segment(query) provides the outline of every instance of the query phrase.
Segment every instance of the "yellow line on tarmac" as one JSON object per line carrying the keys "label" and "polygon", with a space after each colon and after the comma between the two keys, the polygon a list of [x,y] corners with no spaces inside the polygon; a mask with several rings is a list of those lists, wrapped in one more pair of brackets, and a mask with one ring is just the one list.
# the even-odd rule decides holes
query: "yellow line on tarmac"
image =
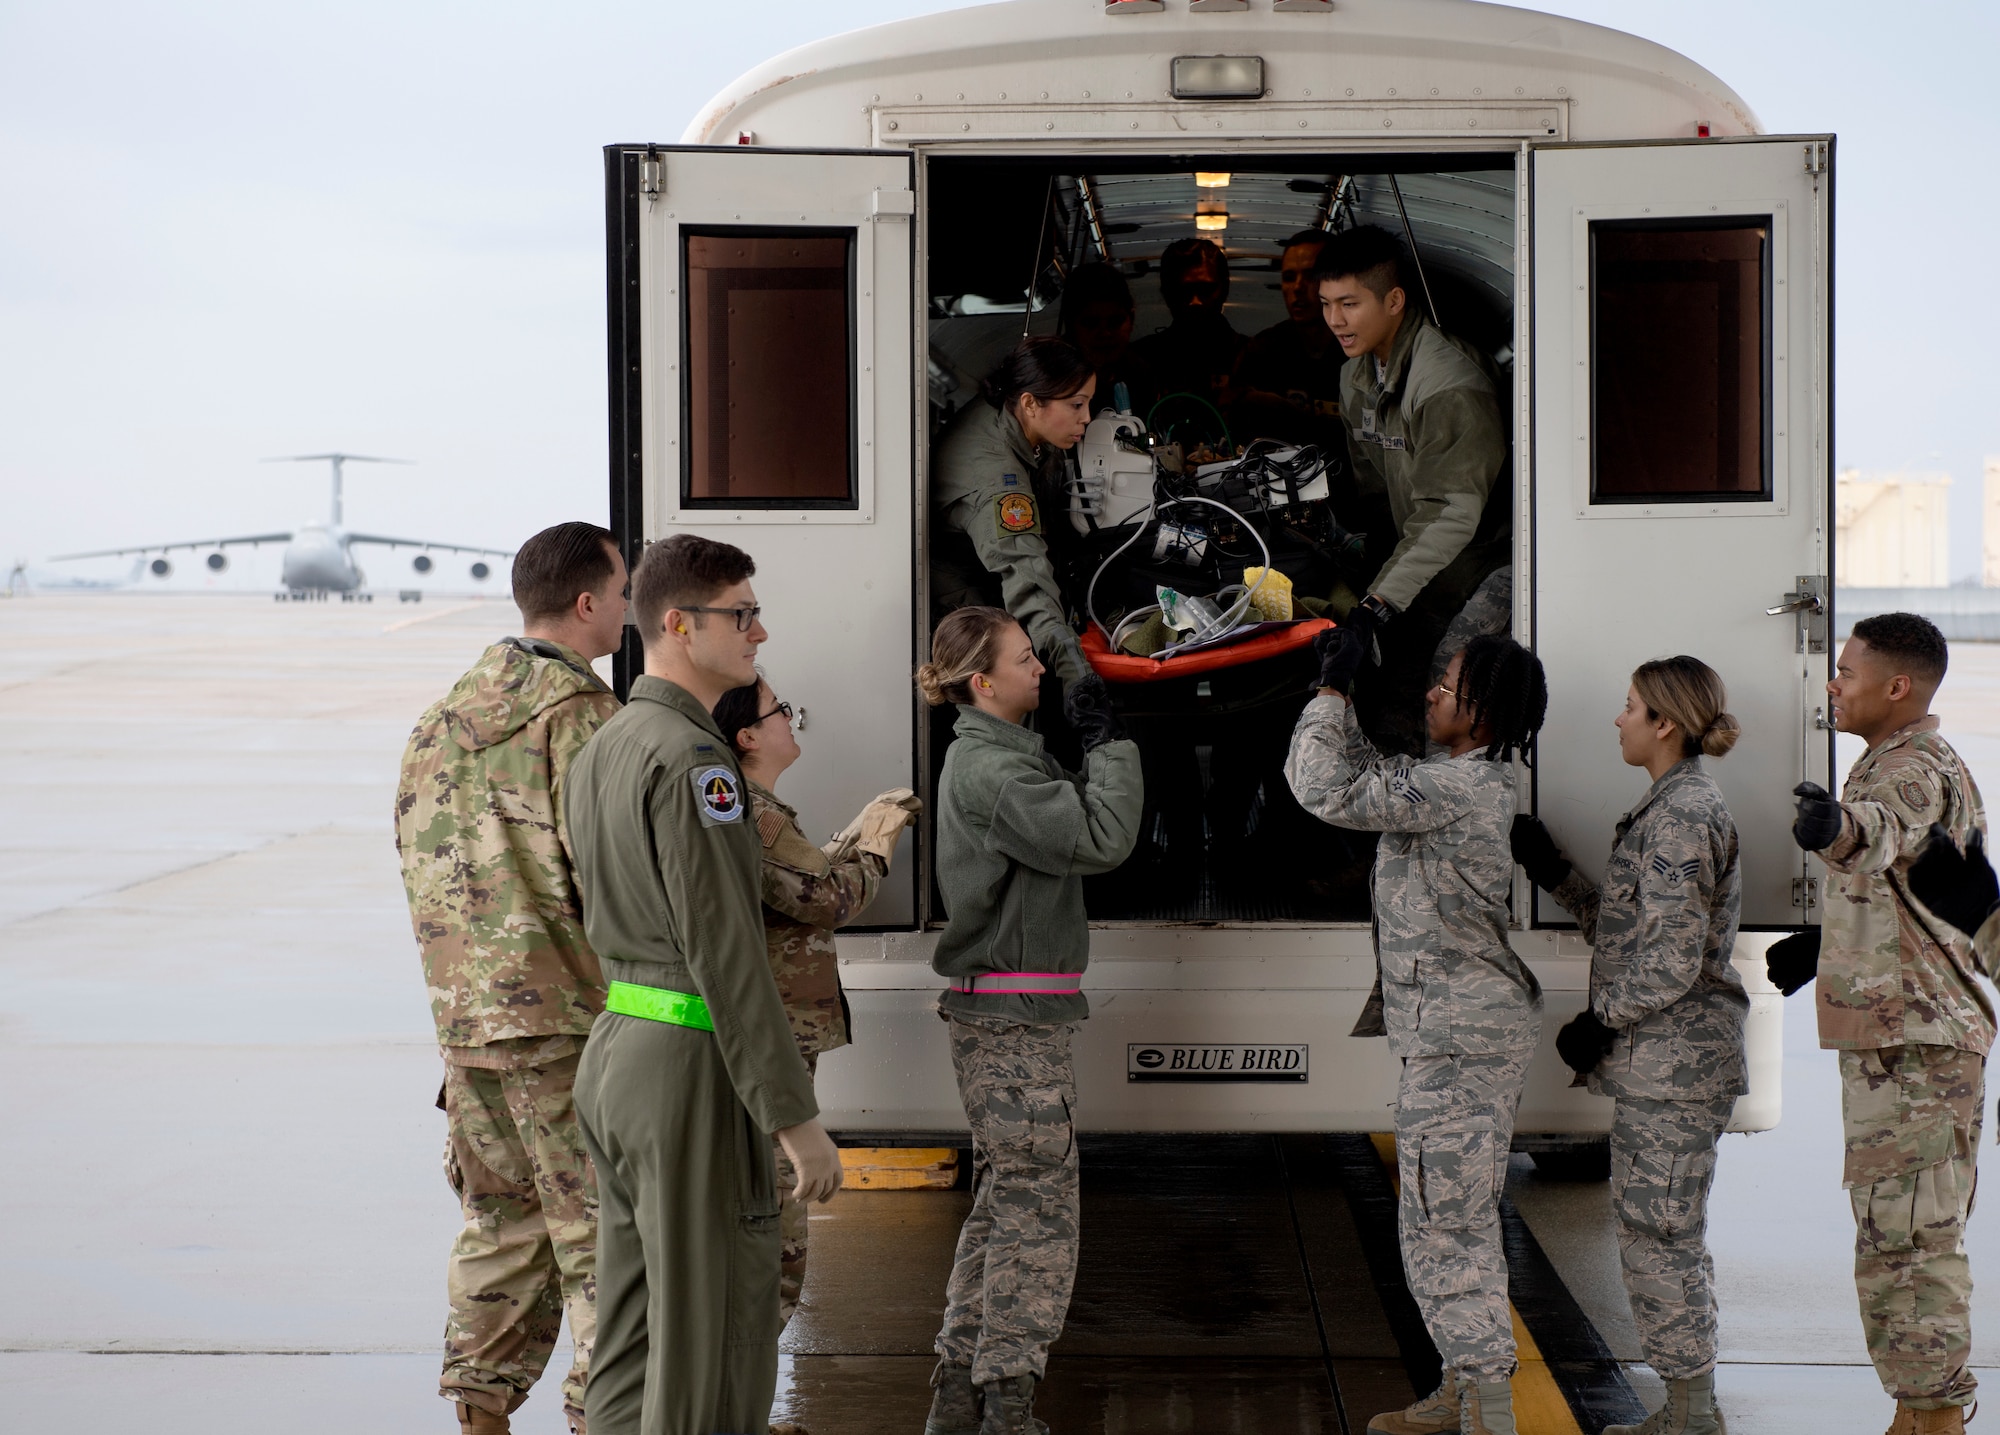
{"label": "yellow line on tarmac", "polygon": [[[1517,1352],[1518,1368],[1511,1382],[1516,1423],[1520,1435],[1582,1435],[1580,1426],[1531,1333],[1510,1300],[1509,1311]],[[1392,1133],[1371,1133],[1370,1139],[1389,1173],[1392,1184],[1401,1192],[1396,1140]]]}

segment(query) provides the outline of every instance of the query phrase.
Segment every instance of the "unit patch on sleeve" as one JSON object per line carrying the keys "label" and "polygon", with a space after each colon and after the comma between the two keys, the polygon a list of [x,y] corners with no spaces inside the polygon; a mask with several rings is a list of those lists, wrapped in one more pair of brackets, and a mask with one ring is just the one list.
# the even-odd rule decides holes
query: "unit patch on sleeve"
{"label": "unit patch on sleeve", "polygon": [[744,807],[739,778],[731,769],[717,766],[701,770],[691,775],[703,825],[708,826],[738,823],[742,818]]}
{"label": "unit patch on sleeve", "polygon": [[1033,497],[1029,493],[1021,491],[1007,491],[999,495],[996,501],[997,526],[1001,534],[1024,534],[1041,532],[1039,518]]}

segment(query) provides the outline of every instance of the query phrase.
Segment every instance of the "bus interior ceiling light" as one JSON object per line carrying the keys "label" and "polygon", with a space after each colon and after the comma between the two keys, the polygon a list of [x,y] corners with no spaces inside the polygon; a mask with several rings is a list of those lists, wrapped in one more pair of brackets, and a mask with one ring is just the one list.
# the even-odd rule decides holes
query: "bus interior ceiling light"
{"label": "bus interior ceiling light", "polygon": [[1227,230],[1228,216],[1225,211],[1215,213],[1198,213],[1195,218],[1195,226],[1197,230],[1210,232]]}
{"label": "bus interior ceiling light", "polygon": [[1175,99],[1240,99],[1261,97],[1264,91],[1264,62],[1259,56],[1178,56],[1171,61],[1171,93]]}
{"label": "bus interior ceiling light", "polygon": [[1225,188],[1229,186],[1231,178],[1231,172],[1195,172],[1195,182],[1197,187],[1206,189]]}

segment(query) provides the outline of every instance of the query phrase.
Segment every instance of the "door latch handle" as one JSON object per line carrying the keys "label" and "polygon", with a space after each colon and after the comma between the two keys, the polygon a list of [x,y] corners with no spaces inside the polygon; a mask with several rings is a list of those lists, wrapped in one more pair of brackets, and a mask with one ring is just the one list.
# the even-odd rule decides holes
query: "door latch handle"
{"label": "door latch handle", "polygon": [[1795,580],[1794,590],[1784,594],[1781,604],[1764,609],[1768,616],[1793,615],[1796,621],[1796,652],[1820,654],[1827,652],[1828,632],[1828,616],[1825,579],[1817,575],[1800,575]]}

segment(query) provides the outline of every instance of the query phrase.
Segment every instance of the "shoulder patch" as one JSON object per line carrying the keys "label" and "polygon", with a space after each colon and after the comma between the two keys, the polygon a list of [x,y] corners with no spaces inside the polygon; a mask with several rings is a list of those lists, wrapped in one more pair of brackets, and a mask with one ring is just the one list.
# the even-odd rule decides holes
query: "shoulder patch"
{"label": "shoulder patch", "polygon": [[1908,808],[1919,811],[1926,809],[1929,805],[1929,795],[1922,783],[1914,779],[1905,779],[1898,784],[1897,791],[1899,796]]}
{"label": "shoulder patch", "polygon": [[1025,491],[1007,491],[996,498],[996,520],[998,531],[1004,535],[1034,533],[1040,531],[1040,522],[1033,497]]}
{"label": "shoulder patch", "polygon": [[715,766],[690,774],[704,826],[733,824],[741,821],[745,806],[739,778],[730,768]]}
{"label": "shoulder patch", "polygon": [[1650,872],[1672,887],[1678,887],[1696,878],[1702,866],[1698,858],[1678,863],[1669,862],[1662,854],[1656,852],[1649,857],[1647,865]]}
{"label": "shoulder patch", "polygon": [[1427,796],[1417,784],[1411,780],[1408,768],[1398,767],[1391,772],[1389,780],[1390,786],[1398,798],[1412,805],[1427,805]]}
{"label": "shoulder patch", "polygon": [[764,808],[757,816],[756,825],[763,846],[768,849],[773,846],[786,829],[787,824],[784,815],[775,808]]}

